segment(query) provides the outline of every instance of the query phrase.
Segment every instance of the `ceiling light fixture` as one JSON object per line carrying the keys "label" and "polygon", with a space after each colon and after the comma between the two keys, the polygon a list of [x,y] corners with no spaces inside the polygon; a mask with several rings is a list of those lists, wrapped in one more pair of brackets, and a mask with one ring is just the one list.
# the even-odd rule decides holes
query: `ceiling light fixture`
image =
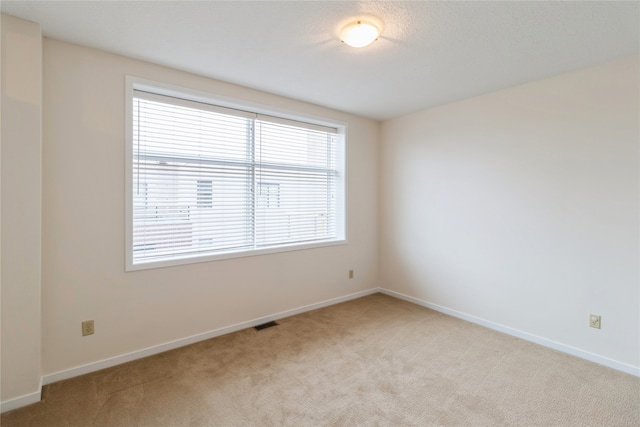
{"label": "ceiling light fixture", "polygon": [[341,41],[352,47],[358,48],[367,46],[377,40],[380,34],[380,29],[374,24],[370,22],[361,20],[358,20],[347,25],[341,30],[340,35]]}

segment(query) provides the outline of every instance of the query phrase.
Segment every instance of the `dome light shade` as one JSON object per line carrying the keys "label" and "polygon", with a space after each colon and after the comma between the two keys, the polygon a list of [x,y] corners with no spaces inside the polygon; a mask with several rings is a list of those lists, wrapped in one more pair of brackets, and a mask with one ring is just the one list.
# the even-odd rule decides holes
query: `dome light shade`
{"label": "dome light shade", "polygon": [[341,30],[340,35],[341,41],[352,47],[358,48],[367,46],[377,40],[380,34],[380,31],[377,26],[369,22],[358,20],[347,25]]}

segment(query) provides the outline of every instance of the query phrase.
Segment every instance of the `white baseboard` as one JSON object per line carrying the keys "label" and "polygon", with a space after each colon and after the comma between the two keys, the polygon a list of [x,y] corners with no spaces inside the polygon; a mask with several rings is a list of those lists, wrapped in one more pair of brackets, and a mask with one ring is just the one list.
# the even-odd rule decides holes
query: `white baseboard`
{"label": "white baseboard", "polygon": [[41,378],[40,385],[38,391],[26,394],[15,398],[0,402],[0,413],[4,413],[16,409],[32,404],[39,402],[41,400],[42,380]]}
{"label": "white baseboard", "polygon": [[252,327],[268,322],[288,317],[305,312],[329,306],[379,292],[378,288],[370,289],[304,306],[236,324],[199,334],[143,349],[106,359],[46,375],[43,378],[43,384],[48,384],[93,372],[174,349],[198,342]]}
{"label": "white baseboard", "polygon": [[601,356],[573,347],[515,329],[461,312],[413,297],[394,291],[383,288],[379,288],[379,292],[403,300],[476,324],[494,330],[562,352],[629,374],[640,377],[640,367],[631,365]]}
{"label": "white baseboard", "polygon": [[248,328],[267,322],[284,318],[369,295],[379,292],[403,300],[513,336],[581,358],[636,376],[640,378],[640,367],[627,364],[597,355],[569,346],[473,316],[394,291],[383,288],[373,288],[367,290],[331,299],[247,321],[151,347],[46,375],[42,377],[39,391],[20,396],[0,403],[0,412],[4,413],[40,401],[42,385],[49,384],[114,366],[184,346]]}

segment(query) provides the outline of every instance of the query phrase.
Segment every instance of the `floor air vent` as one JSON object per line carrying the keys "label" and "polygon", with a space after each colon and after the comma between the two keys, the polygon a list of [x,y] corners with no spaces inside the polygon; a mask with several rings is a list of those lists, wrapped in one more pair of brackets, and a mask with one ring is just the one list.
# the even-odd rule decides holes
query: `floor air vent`
{"label": "floor air vent", "polygon": [[278,323],[274,321],[272,321],[259,325],[255,326],[254,329],[258,331],[278,325]]}

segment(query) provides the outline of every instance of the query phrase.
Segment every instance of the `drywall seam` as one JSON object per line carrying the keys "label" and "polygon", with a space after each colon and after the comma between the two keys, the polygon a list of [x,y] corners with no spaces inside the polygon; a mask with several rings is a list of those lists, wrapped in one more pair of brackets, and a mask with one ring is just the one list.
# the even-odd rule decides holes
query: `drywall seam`
{"label": "drywall seam", "polygon": [[500,332],[574,356],[638,377],[640,377],[640,366],[635,366],[604,357],[570,346],[551,340],[512,328],[442,306],[384,288],[379,288],[379,292],[384,294],[416,304],[481,326]]}

